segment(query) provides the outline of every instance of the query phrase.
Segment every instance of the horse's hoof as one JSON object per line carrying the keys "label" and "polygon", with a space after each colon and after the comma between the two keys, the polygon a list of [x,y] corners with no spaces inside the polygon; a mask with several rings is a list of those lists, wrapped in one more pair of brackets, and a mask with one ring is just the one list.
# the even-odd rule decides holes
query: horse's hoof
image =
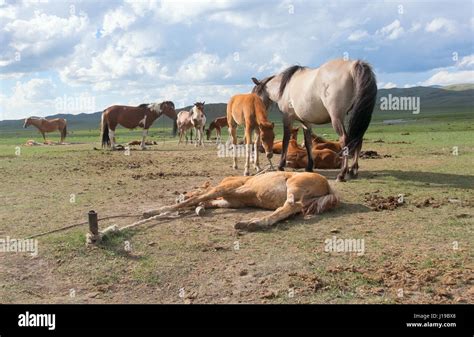
{"label": "horse's hoof", "polygon": [[285,167],[278,166],[277,170],[278,168],[278,171],[285,171],[284,168]]}
{"label": "horse's hoof", "polygon": [[244,174],[244,176],[249,176],[249,174],[250,176],[249,171],[245,171]]}
{"label": "horse's hoof", "polygon": [[353,179],[357,179],[358,177],[358,172],[355,172],[351,170],[350,169],[349,174],[350,178]]}
{"label": "horse's hoof", "polygon": [[305,172],[311,172],[312,174],[313,170],[312,168],[311,168],[305,168]]}
{"label": "horse's hoof", "polygon": [[338,175],[336,181],[339,182],[344,182],[347,180],[343,177]]}

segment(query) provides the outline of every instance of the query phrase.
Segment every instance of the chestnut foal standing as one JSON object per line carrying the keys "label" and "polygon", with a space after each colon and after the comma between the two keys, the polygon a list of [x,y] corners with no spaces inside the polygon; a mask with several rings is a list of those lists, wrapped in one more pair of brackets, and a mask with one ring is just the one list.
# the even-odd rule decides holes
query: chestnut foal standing
{"label": "chestnut foal standing", "polygon": [[254,149],[255,160],[254,163],[257,172],[261,170],[258,158],[258,145],[261,141],[267,157],[271,165],[271,159],[273,154],[274,128],[274,124],[268,120],[267,112],[264,104],[260,98],[255,94],[240,94],[232,97],[227,104],[227,117],[229,133],[233,143],[233,168],[237,170],[237,135],[236,133],[238,125],[245,125],[246,162],[245,166],[244,175],[248,177],[249,173],[250,158],[252,151],[252,133],[255,132],[256,139]]}

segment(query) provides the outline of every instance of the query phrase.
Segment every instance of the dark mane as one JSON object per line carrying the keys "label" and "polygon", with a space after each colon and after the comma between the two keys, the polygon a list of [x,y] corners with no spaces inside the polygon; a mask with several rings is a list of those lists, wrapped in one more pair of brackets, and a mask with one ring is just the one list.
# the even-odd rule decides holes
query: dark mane
{"label": "dark mane", "polygon": [[149,106],[148,105],[151,103],[143,103],[137,106],[137,107],[141,108],[145,108]]}
{"label": "dark mane", "polygon": [[281,97],[288,83],[294,74],[298,71],[305,68],[305,67],[298,65],[294,65],[290,67],[283,71],[279,90],[279,96]]}
{"label": "dark mane", "polygon": [[167,104],[171,106],[172,106],[173,110],[175,108],[174,103],[171,101],[164,101],[160,104]]}

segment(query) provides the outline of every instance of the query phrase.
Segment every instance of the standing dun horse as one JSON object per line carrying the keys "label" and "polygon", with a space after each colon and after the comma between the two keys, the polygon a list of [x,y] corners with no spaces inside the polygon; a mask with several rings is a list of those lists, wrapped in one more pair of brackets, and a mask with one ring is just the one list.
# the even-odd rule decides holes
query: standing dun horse
{"label": "standing dun horse", "polygon": [[43,136],[44,141],[46,142],[45,133],[53,132],[57,130],[60,132],[61,138],[60,142],[63,143],[67,135],[67,123],[66,119],[59,118],[48,120],[44,118],[30,117],[25,119],[24,128],[26,128],[30,125],[35,126]]}
{"label": "standing dun horse", "polygon": [[186,145],[188,141],[187,131],[191,129],[191,142],[192,140],[192,129],[194,128],[196,132],[195,146],[201,145],[202,146],[204,145],[203,138],[206,121],[206,116],[204,112],[204,106],[205,102],[196,102],[190,111],[183,110],[179,112],[177,117],[176,124],[178,129],[179,135],[179,140],[178,144],[182,143],[182,138],[184,134],[186,141]]}
{"label": "standing dun horse", "polygon": [[[300,121],[304,126],[305,145],[308,157],[306,171],[312,171],[313,167],[311,129],[311,124],[324,124],[330,122],[337,133],[343,146],[344,157],[340,172],[337,177],[337,181],[344,181],[348,170],[348,156],[353,155],[353,164],[349,171],[350,176],[354,178],[358,175],[358,159],[362,144],[363,137],[369,125],[376,100],[377,89],[375,76],[370,66],[366,63],[359,60],[355,61],[345,60],[332,60],[315,69],[295,65],[278,74],[266,78],[260,81],[252,77],[255,86],[252,91],[260,96],[264,102],[270,100],[277,103],[279,108],[283,113],[284,136],[282,154],[279,169],[283,171],[286,161],[286,157],[290,136],[290,128],[295,120]],[[350,116],[347,132],[344,126],[344,119],[346,115]]]}
{"label": "standing dun horse", "polygon": [[210,124],[208,129],[206,131],[207,140],[210,140],[211,133],[215,128],[216,132],[216,143],[220,143],[221,139],[221,132],[222,128],[227,126],[228,124],[226,115],[222,117],[218,117],[213,120]]}
{"label": "standing dun horse", "polygon": [[108,108],[102,113],[101,130],[102,146],[107,147],[111,146],[113,150],[116,144],[115,135],[116,128],[119,124],[126,128],[131,129],[138,127],[144,128],[143,129],[141,148],[145,150],[145,139],[148,133],[148,129],[150,128],[154,121],[164,114],[173,120],[173,136],[176,136],[176,115],[174,103],[170,101],[165,101],[161,103],[142,104],[136,107],[132,106],[115,105]]}
{"label": "standing dun horse", "polygon": [[255,133],[256,138],[253,150],[255,156],[254,161],[255,168],[257,172],[261,170],[259,164],[258,147],[261,141],[267,157],[270,163],[273,154],[274,128],[274,124],[268,120],[266,108],[261,99],[255,94],[240,94],[232,97],[227,105],[227,117],[229,132],[233,145],[233,168],[237,170],[237,133],[237,125],[245,125],[245,131],[246,155],[246,161],[244,175],[249,175],[250,157],[252,153],[252,133]]}

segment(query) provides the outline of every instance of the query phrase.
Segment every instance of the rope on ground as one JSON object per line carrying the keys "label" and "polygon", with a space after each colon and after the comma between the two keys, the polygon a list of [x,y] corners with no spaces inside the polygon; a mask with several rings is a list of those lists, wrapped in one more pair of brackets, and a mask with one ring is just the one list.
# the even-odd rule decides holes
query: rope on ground
{"label": "rope on ground", "polygon": [[[69,225],[59,228],[45,232],[39,233],[28,237],[25,239],[30,239],[35,238],[62,231],[75,227],[88,224],[88,220],[83,222],[77,223]],[[127,214],[115,215],[103,217],[98,219],[98,221],[116,218],[135,217],[139,217],[143,214],[139,213],[141,214]]]}

